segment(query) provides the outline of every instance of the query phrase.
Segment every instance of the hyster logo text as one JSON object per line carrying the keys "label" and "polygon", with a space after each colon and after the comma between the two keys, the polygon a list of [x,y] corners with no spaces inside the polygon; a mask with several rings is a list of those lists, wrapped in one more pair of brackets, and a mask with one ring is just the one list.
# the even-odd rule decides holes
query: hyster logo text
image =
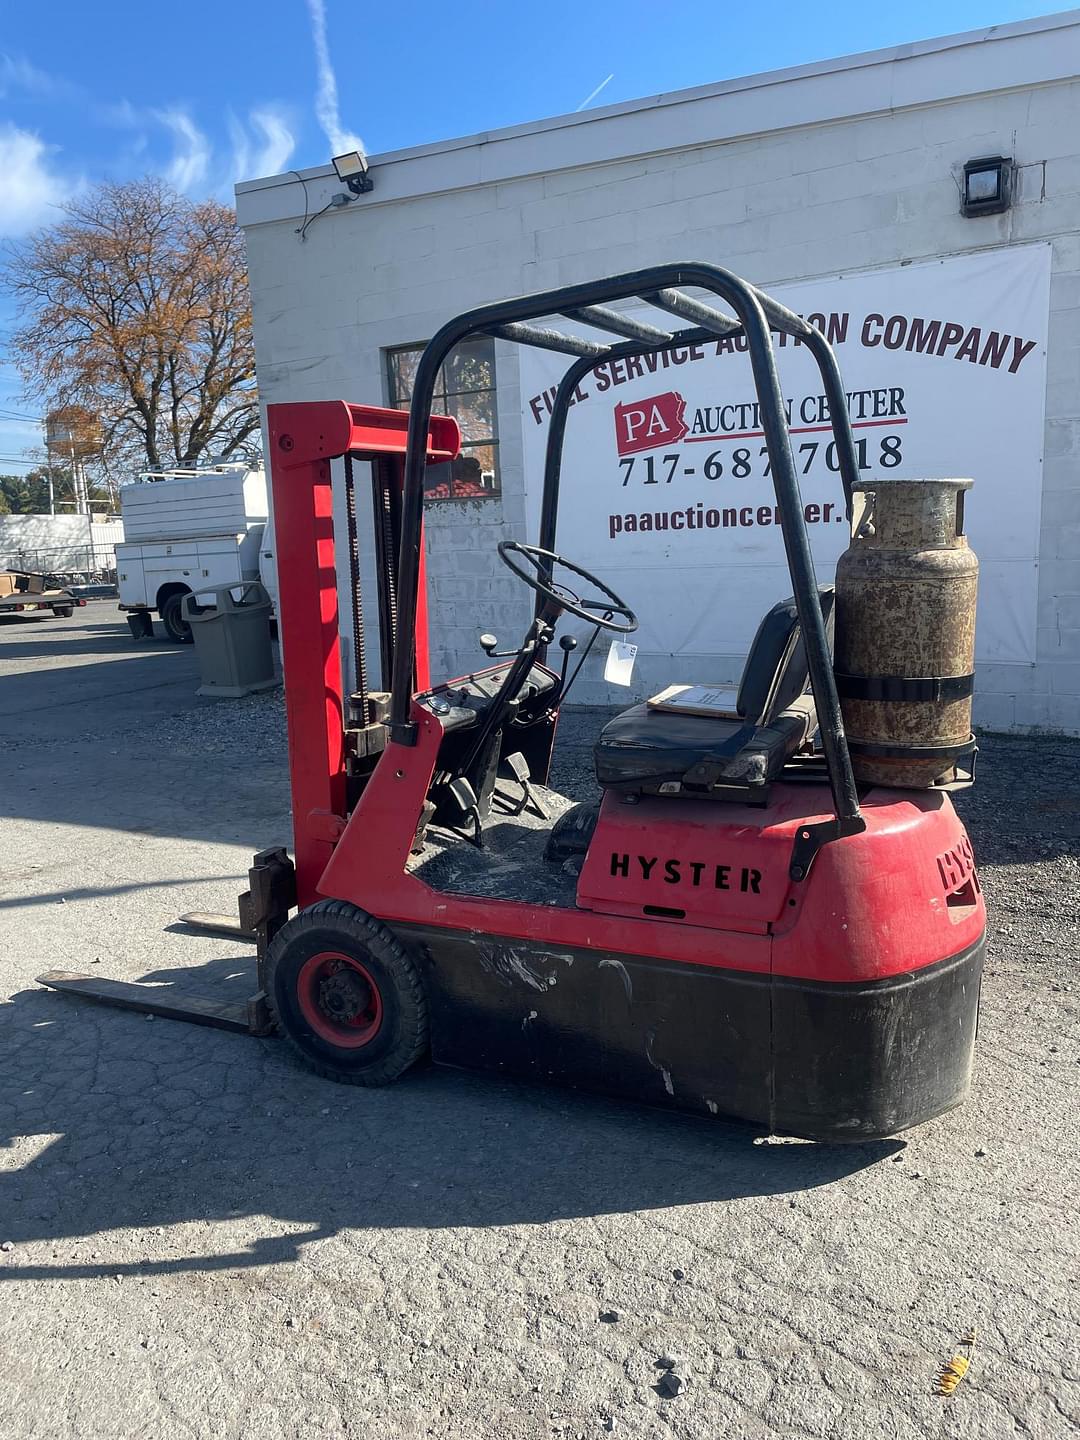
{"label": "hyster logo text", "polygon": [[755,868],[703,862],[690,862],[677,858],[663,858],[615,852],[611,855],[611,877],[640,879],[646,882],[657,881],[670,885],[688,884],[694,887],[705,887],[720,890],[737,890],[743,893],[760,894],[761,872]]}
{"label": "hyster logo text", "polygon": [[618,453],[621,457],[680,442],[688,432],[683,417],[686,403],[678,392],[670,391],[636,402],[619,403],[613,409]]}
{"label": "hyster logo text", "polygon": [[944,888],[948,892],[958,889],[973,875],[975,867],[973,851],[969,840],[965,835],[955,847],[938,856],[936,862]]}

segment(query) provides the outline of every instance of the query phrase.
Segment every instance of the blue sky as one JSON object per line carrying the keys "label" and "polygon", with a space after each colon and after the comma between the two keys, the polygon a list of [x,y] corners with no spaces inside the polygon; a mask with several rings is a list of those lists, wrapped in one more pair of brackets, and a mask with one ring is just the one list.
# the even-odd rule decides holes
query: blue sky
{"label": "blue sky", "polygon": [[[48,221],[71,190],[98,180],[160,174],[191,195],[230,198],[234,181],[325,162],[360,137],[372,154],[571,111],[587,102],[599,106],[721,79],[1048,13],[1052,5],[1011,0],[909,0],[904,6],[870,6],[859,0],[738,5],[729,0],[544,0],[535,6],[501,0],[376,5],[364,0],[191,0],[179,5],[111,0],[92,5],[70,0],[0,0],[0,237],[15,238]],[[9,306],[0,297],[0,472],[25,468],[12,462],[38,440],[35,424],[6,418],[33,410],[21,402],[7,347],[13,321]]]}

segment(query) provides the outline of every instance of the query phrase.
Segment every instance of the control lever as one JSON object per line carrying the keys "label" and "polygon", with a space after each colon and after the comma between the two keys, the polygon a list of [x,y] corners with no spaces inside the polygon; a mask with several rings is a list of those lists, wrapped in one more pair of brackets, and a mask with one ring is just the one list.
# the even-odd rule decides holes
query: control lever
{"label": "control lever", "polygon": [[578,640],[573,634],[565,633],[559,638],[559,645],[563,652],[563,658],[559,690],[560,696],[566,688],[566,679],[571,653],[577,648]]}
{"label": "control lever", "polygon": [[489,658],[504,658],[516,655],[517,651],[498,652],[495,647],[498,643],[497,637],[488,633],[480,634],[479,643],[481,648]]}
{"label": "control lever", "polygon": [[560,704],[580,672],[592,649],[600,633],[601,625],[594,618],[593,623],[594,627],[572,674],[567,678],[571,653],[578,647],[578,639],[573,635],[568,633],[560,636],[559,643],[564,655],[557,699]]}

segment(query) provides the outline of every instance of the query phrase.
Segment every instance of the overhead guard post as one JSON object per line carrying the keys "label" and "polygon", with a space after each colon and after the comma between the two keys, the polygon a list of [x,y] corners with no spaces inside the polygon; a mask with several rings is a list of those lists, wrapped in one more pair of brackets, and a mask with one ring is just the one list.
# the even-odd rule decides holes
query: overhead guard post
{"label": "overhead guard post", "polygon": [[837,447],[837,459],[845,498],[846,516],[850,524],[852,517],[853,493],[859,481],[859,463],[850,418],[846,394],[835,353],[823,334],[814,327],[810,327],[810,332],[802,341],[815,356],[824,386]]}

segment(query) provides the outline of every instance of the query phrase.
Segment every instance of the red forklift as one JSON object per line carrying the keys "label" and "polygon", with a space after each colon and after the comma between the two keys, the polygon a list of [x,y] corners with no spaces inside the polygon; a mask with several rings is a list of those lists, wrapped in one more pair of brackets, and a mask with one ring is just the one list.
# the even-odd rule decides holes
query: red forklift
{"label": "red forklift", "polygon": [[[256,855],[240,921],[258,945],[259,992],[250,1008],[250,1028],[276,1026],[312,1069],[338,1082],[385,1085],[428,1054],[434,1062],[553,1081],[819,1140],[863,1140],[891,1135],[959,1104],[970,1086],[986,919],[966,835],[944,787],[905,791],[856,784],[831,657],[833,590],[816,582],[774,357],[773,334],[792,336],[815,356],[828,402],[848,517],[860,475],[839,368],[827,340],[807,322],[729,271],[698,263],[664,266],[476,308],[448,322],[422,352],[408,414],[336,401],[271,405],[268,411],[294,824],[294,859],[278,849]],[[628,600],[558,550],[563,441],[574,390],[594,365],[720,337],[746,337],[793,591],[764,617],[746,661],[734,714],[725,719],[633,705],[601,728],[594,751],[599,800],[573,802],[547,786],[559,711],[581,666],[577,638],[558,629],[571,620],[597,634],[631,634],[638,624]],[[423,528],[425,472],[452,463],[461,443],[455,420],[431,412],[438,373],[454,347],[479,335],[565,353],[573,358],[553,400],[537,545],[502,541],[498,555],[533,596],[531,624],[515,649],[497,653],[494,636],[478,637],[484,660],[472,674],[434,680],[430,672]],[[381,682],[370,683],[361,590],[359,511],[371,516]],[[352,596],[353,689],[344,693],[337,594],[343,570]],[[347,521],[346,546],[335,543],[332,470],[340,463]],[[639,319],[611,306],[642,301],[684,328]],[[538,323],[560,314],[599,339]],[[362,465],[370,471],[370,499],[358,495]]]}

